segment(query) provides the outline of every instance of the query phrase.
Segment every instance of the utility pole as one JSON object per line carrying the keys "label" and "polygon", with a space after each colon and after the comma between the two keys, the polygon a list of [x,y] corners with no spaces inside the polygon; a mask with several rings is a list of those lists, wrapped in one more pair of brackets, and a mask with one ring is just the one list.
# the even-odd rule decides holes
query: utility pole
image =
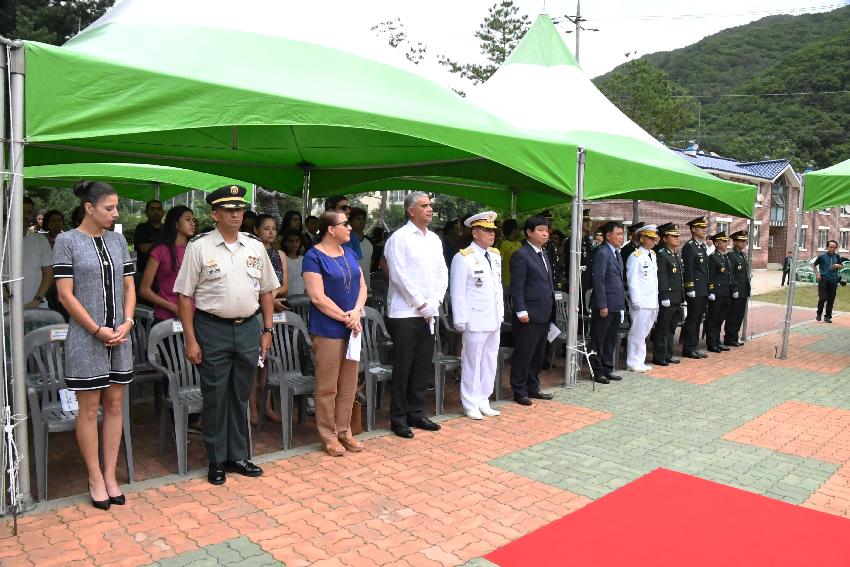
{"label": "utility pole", "polygon": [[[601,31],[597,28],[587,28],[582,25],[582,23],[588,21],[581,16],[580,0],[577,0],[576,16],[570,16],[568,15],[562,16],[575,25],[575,30],[565,30],[565,33],[575,33],[576,40],[574,53],[576,61],[580,63],[580,32],[583,31],[594,31],[592,32]],[[556,19],[554,23],[559,23]]]}

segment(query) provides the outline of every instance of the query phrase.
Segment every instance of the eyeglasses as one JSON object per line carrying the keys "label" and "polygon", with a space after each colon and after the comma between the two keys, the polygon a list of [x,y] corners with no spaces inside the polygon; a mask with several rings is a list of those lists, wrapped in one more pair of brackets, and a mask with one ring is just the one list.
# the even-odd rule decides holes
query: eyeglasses
{"label": "eyeglasses", "polygon": [[346,220],[332,225],[334,227],[339,226],[341,225],[347,227],[345,228],[350,228],[350,222]]}
{"label": "eyeglasses", "polygon": [[351,210],[351,207],[348,205],[342,205],[337,208],[337,210],[347,211]]}

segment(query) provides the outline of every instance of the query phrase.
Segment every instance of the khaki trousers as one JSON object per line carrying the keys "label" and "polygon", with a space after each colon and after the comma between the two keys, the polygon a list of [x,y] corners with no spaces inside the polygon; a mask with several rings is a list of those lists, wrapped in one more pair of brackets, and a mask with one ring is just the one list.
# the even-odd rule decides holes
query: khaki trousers
{"label": "khaki trousers", "polygon": [[358,362],[346,359],[345,355],[347,348],[348,339],[335,339],[318,336],[313,336],[313,351],[315,355],[315,386],[314,397],[317,428],[323,447],[339,445],[338,439],[349,437],[352,408],[357,385]]}

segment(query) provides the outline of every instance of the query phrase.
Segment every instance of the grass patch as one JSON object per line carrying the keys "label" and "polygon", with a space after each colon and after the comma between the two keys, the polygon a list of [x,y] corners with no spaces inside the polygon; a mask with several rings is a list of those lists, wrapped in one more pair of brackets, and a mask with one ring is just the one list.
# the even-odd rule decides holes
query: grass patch
{"label": "grass patch", "polygon": [[[798,284],[795,289],[794,306],[816,308],[818,300],[818,290],[816,285],[808,284]],[[783,287],[781,290],[777,290],[764,294],[753,296],[753,300],[786,305],[787,297],[787,287]],[[850,311],[850,286],[840,287],[839,285],[834,306],[834,311]]]}

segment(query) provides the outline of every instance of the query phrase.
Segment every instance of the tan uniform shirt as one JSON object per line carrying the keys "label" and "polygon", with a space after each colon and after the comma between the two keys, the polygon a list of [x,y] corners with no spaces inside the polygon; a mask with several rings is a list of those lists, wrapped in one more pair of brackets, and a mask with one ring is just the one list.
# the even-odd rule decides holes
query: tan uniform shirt
{"label": "tan uniform shirt", "polygon": [[190,240],[174,286],[174,292],[189,297],[194,297],[196,308],[224,318],[240,318],[252,316],[259,308],[259,293],[272,291],[280,286],[261,241],[244,233],[238,233],[236,250],[231,252],[219,231],[215,230]]}

